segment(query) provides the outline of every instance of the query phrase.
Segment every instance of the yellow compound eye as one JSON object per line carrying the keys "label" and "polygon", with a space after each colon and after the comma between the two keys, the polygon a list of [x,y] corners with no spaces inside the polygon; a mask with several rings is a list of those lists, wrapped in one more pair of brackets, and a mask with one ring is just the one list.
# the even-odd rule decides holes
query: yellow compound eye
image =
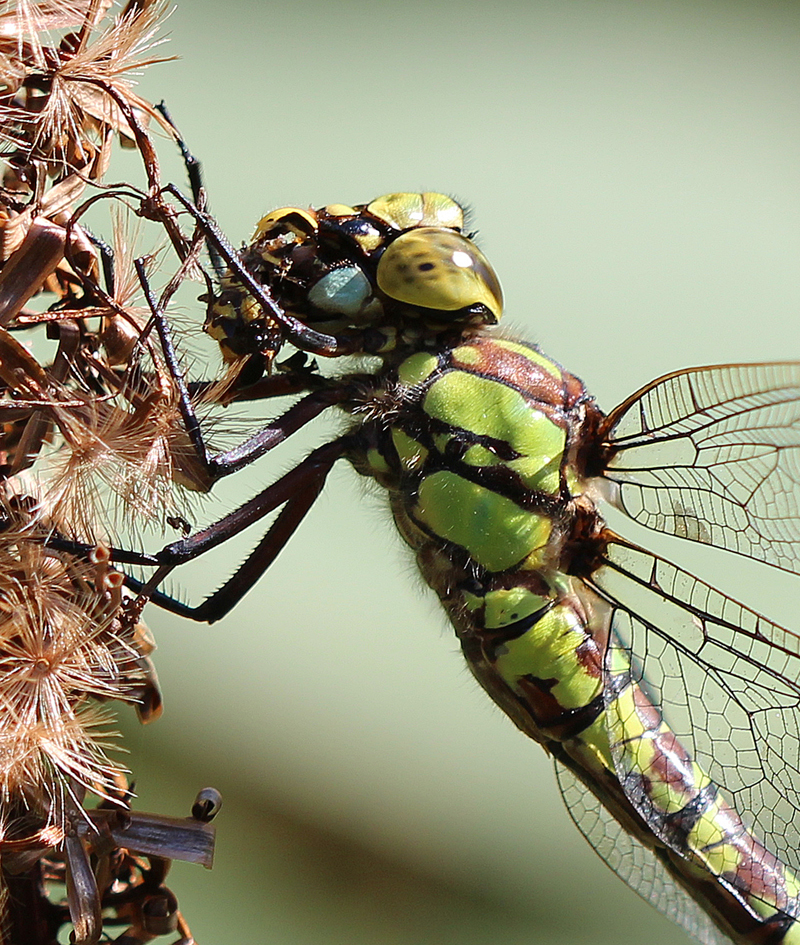
{"label": "yellow compound eye", "polygon": [[384,195],[372,201],[366,208],[369,213],[398,230],[404,230],[414,227],[429,226],[446,227],[460,230],[463,226],[463,210],[452,198],[435,192],[413,193],[398,192]]}
{"label": "yellow compound eye", "polygon": [[377,269],[377,285],[389,298],[412,305],[447,312],[457,311],[481,303],[497,322],[503,309],[502,291],[497,276],[486,258],[470,240],[452,230],[434,227],[419,227],[401,235],[389,245],[380,259]]}

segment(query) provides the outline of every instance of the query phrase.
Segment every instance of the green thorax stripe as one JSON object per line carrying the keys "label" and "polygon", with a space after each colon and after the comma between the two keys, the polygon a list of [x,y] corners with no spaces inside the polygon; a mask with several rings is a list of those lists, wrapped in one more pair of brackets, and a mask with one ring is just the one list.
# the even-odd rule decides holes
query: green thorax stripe
{"label": "green thorax stripe", "polygon": [[[463,548],[478,567],[495,572],[522,566],[536,569],[548,554],[554,521],[559,520],[578,488],[578,479],[567,463],[567,450],[586,396],[582,386],[532,346],[488,336],[480,336],[437,354],[414,353],[397,368],[402,404],[379,448],[388,468],[396,470],[396,488],[407,497],[403,514],[424,535]],[[373,460],[371,469],[391,488],[384,471]],[[406,536],[412,531],[405,521],[400,529]]]}

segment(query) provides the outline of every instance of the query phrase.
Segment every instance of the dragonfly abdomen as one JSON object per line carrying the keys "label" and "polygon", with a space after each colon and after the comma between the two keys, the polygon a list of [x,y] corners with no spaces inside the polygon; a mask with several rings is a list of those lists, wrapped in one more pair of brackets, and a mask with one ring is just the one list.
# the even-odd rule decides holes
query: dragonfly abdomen
{"label": "dragonfly abdomen", "polygon": [[657,858],[674,882],[700,903],[726,935],[739,944],[800,943],[800,886],[796,877],[747,827],[723,791],[690,755],[632,675],[627,653],[612,636],[609,650],[609,608],[585,586],[565,575],[550,580],[549,594],[542,583],[534,594],[535,575],[519,570],[516,575],[493,575],[480,590],[466,590],[444,602],[461,639],[463,652],[476,679],[523,732],[538,741],[581,780],[624,829]]}

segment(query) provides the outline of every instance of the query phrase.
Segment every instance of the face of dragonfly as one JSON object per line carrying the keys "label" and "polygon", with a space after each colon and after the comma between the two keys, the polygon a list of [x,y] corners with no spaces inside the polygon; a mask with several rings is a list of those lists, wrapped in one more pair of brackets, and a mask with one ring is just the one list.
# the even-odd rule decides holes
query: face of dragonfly
{"label": "face of dragonfly", "polygon": [[[502,312],[502,292],[494,270],[473,241],[463,234],[463,209],[449,197],[433,193],[393,193],[356,207],[333,204],[312,212],[294,208],[281,208],[261,218],[251,243],[242,256],[243,265],[277,298],[285,310],[315,329],[337,335],[358,332],[360,351],[383,355],[399,347],[420,346],[444,332],[464,332],[497,322]],[[229,272],[210,306],[205,329],[219,344],[226,360],[257,353],[273,356],[281,344],[279,328]]]}

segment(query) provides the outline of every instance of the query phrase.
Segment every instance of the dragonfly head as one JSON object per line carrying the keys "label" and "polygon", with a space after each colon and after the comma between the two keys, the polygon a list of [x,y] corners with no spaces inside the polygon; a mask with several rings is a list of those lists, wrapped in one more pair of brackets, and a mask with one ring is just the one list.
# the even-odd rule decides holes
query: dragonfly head
{"label": "dragonfly head", "polygon": [[[290,207],[278,209],[263,217],[242,257],[243,264],[271,293],[278,305],[313,329],[341,337],[361,333],[364,353],[384,353],[403,343],[404,332],[417,339],[461,332],[467,333],[500,320],[503,304],[500,283],[490,263],[470,238],[462,232],[464,216],[461,206],[451,198],[437,193],[392,193],[353,207],[334,203],[316,211]],[[253,353],[260,347],[274,347],[270,325],[254,301],[232,276],[226,277],[210,308],[205,328],[231,356]]]}

